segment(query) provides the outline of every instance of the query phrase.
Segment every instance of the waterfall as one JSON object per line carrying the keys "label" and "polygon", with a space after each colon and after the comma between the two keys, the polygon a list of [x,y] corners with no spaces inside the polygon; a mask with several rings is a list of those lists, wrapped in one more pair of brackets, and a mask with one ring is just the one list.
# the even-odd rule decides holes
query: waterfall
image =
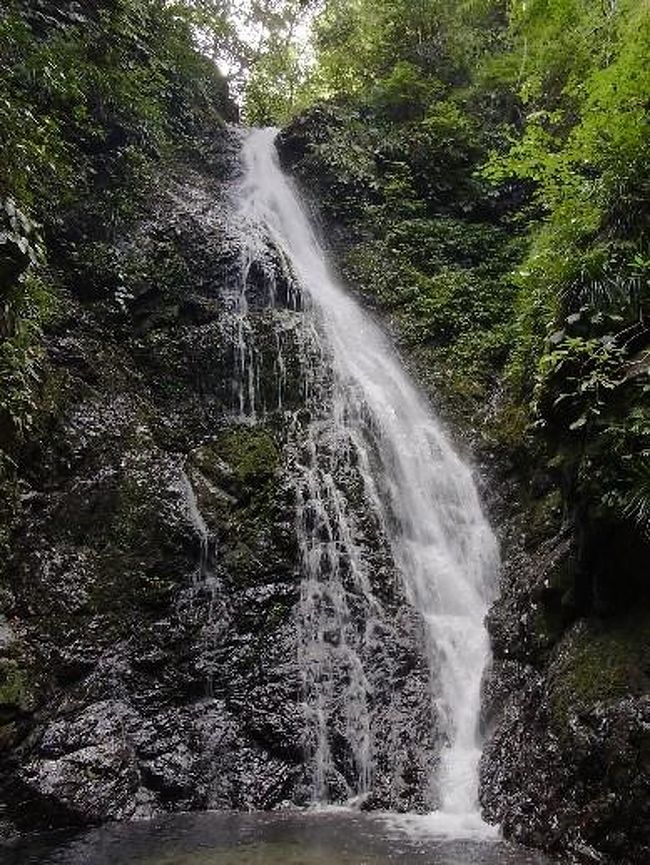
{"label": "waterfall", "polygon": [[[242,269],[247,274],[252,261],[263,262],[272,254],[291,289],[285,306],[304,316],[303,339],[305,404],[310,410],[306,419],[297,411],[293,423],[299,430],[294,458],[297,524],[304,576],[298,618],[307,746],[312,761],[314,798],[327,800],[331,745],[327,732],[335,702],[357,775],[356,786],[346,792],[363,796],[373,785],[373,728],[368,706],[373,691],[367,675],[373,640],[381,640],[382,599],[369,576],[373,567],[359,539],[359,507],[355,515],[345,483],[352,473],[361,480],[363,507],[382,539],[407,599],[421,618],[431,672],[431,702],[440,721],[440,750],[435,779],[439,817],[478,820],[480,682],[489,657],[489,644],[483,621],[495,589],[498,560],[497,543],[484,516],[470,470],[456,454],[432,410],[409,377],[380,327],[334,278],[293,183],[282,173],[274,145],[275,129],[250,131],[243,146],[244,177],[238,189],[238,210],[247,230]],[[360,636],[350,624],[356,598],[367,609],[365,630]],[[240,356],[248,387],[253,387],[245,340],[240,336]],[[240,404],[254,403],[253,390]],[[238,310],[245,312],[243,295]]]}

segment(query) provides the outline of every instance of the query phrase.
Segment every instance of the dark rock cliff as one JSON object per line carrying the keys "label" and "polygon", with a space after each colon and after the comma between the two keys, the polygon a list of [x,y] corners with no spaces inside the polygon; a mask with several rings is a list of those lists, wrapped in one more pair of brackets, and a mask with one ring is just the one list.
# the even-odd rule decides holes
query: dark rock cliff
{"label": "dark rock cliff", "polygon": [[146,815],[159,808],[266,807],[280,800],[300,772],[293,637],[288,620],[297,590],[291,501],[283,482],[277,430],[262,424],[241,424],[231,418],[230,350],[221,329],[225,286],[238,276],[238,252],[226,230],[226,181],[236,172],[239,136],[225,132],[215,143],[215,160],[198,167],[181,166],[163,178],[149,215],[110,248],[112,268],[90,261],[81,263],[83,274],[70,274],[64,309],[46,335],[49,362],[39,435],[20,456],[19,512],[13,528],[13,554],[5,566],[2,714],[2,800],[7,818],[22,828]]}
{"label": "dark rock cliff", "polygon": [[[145,816],[162,810],[265,809],[311,801],[315,732],[305,720],[310,696],[299,661],[302,564],[296,536],[296,498],[301,456],[301,424],[305,423],[303,369],[293,340],[302,314],[272,262],[253,262],[245,271],[248,312],[244,323],[235,311],[242,288],[242,257],[231,193],[239,173],[240,132],[222,131],[206,147],[204,158],[161,170],[148,210],[129,232],[97,247],[95,255],[64,269],[61,308],[46,330],[47,363],[35,432],[17,453],[10,557],[1,564],[0,665],[0,829],[2,833]],[[386,611],[367,640],[365,599],[342,577],[351,613],[345,638],[369,667],[368,706],[377,742],[373,806],[415,810],[433,807],[429,781],[438,752],[419,622],[389,571],[377,529],[361,514],[358,540],[372,559],[371,583]],[[331,678],[327,733],[332,753],[326,781],[332,800],[344,800],[356,791],[357,771],[348,741],[346,695],[351,672],[334,662],[323,674]],[[340,466],[350,488],[360,485],[353,466]],[[328,640],[340,641],[335,622]]]}

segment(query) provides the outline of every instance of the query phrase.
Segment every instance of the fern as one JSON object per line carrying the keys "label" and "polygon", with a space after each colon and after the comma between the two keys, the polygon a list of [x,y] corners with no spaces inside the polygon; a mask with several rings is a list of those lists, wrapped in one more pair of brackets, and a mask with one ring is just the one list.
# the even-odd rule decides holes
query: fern
{"label": "fern", "polygon": [[650,540],[650,459],[650,455],[646,455],[644,462],[638,465],[633,471],[631,488],[625,497],[623,511],[626,517],[632,519],[638,526],[644,535]]}

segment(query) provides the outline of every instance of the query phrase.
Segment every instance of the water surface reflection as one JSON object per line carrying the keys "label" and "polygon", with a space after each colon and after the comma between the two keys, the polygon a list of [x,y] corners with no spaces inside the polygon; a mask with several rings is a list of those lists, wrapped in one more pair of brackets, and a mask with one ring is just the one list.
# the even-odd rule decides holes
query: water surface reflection
{"label": "water surface reflection", "polygon": [[9,850],[0,851],[0,857],[6,865],[551,865],[550,859],[499,840],[455,839],[427,836],[422,832],[411,833],[394,821],[379,816],[337,811],[320,813],[306,812],[285,812],[266,814],[210,814],[170,815],[148,822],[112,825],[71,835],[50,835]]}

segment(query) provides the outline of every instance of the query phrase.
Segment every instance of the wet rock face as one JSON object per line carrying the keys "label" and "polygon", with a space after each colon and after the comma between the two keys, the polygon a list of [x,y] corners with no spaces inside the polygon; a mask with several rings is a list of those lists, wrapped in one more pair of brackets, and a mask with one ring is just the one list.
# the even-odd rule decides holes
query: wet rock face
{"label": "wet rock face", "polygon": [[482,802],[487,818],[501,823],[506,834],[522,843],[537,846],[559,854],[569,854],[573,861],[589,863],[621,862],[640,863],[648,859],[649,777],[648,747],[650,732],[650,703],[647,696],[629,697],[614,701],[602,701],[589,706],[576,701],[564,717],[558,718],[552,688],[533,668],[496,669],[496,677],[512,689],[482,756]]}
{"label": "wet rock face", "polygon": [[179,168],[161,182],[160,198],[134,231],[70,274],[65,312],[48,333],[49,372],[44,397],[43,435],[24,454],[21,512],[7,573],[0,657],[5,682],[0,695],[1,808],[20,829],[128,818],[166,809],[271,807],[289,797],[304,770],[298,748],[300,723],[293,614],[300,580],[280,422],[240,421],[234,411],[236,374],[227,325],[230,296],[239,277],[239,250],[229,225],[229,185],[238,172],[239,136],[220,139],[217,164]]}
{"label": "wet rock face", "polygon": [[[22,830],[146,816],[158,811],[215,808],[263,809],[310,802],[314,787],[314,743],[300,638],[305,623],[304,564],[296,533],[297,479],[311,413],[303,405],[306,343],[301,324],[301,305],[272,257],[253,264],[246,275],[247,315],[241,316],[242,262],[230,190],[238,174],[239,135],[223,132],[201,166],[180,166],[159,182],[159,196],[131,234],[97,250],[62,274],[67,299],[47,335],[49,367],[44,384],[39,432],[20,455],[20,507],[10,556],[0,581],[0,826]],[[427,808],[433,804],[428,784],[438,751],[419,621],[407,608],[376,529],[359,518],[359,540],[368,551],[370,589],[381,599],[383,612],[368,630],[369,611],[355,584],[343,582],[349,598],[348,637],[372,671],[366,694],[374,732],[375,769],[368,807]],[[350,747],[349,667],[333,664],[327,735],[332,745],[326,785],[332,799],[345,799],[357,788],[359,768]],[[335,629],[326,639],[341,641]]]}
{"label": "wet rock face", "polygon": [[614,862],[639,863],[647,860],[648,794],[648,734],[650,727],[650,704],[647,697],[630,698],[608,705],[573,711],[562,728],[555,726],[543,686],[530,675],[519,686],[519,698],[510,703],[483,755],[483,786],[482,799],[487,817],[502,823],[505,832],[514,839],[559,853],[569,853],[575,861],[589,863]]}
{"label": "wet rock face", "polygon": [[484,721],[487,740],[481,762],[481,801],[486,818],[501,824],[506,835],[522,843],[539,847],[581,863],[641,863],[650,858],[650,729],[649,672],[650,620],[643,608],[625,615],[586,619],[576,615],[572,573],[577,559],[574,534],[549,522],[541,536],[532,530],[531,504],[517,512],[497,495],[491,505],[502,518],[504,561],[501,595],[487,617],[495,658],[484,688]]}

